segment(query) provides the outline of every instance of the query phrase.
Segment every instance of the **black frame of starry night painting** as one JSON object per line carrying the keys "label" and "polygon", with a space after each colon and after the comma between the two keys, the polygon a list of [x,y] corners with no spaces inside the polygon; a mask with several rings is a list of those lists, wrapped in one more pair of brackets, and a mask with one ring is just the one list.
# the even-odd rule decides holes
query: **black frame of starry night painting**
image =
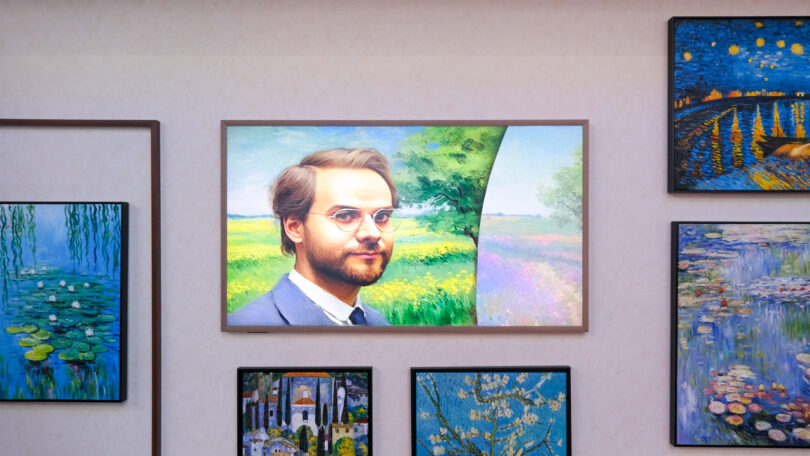
{"label": "black frame of starry night painting", "polygon": [[[372,452],[372,369],[368,367],[239,367],[237,371],[237,455],[243,455],[245,449],[251,450],[251,445],[257,445],[263,453],[265,447],[269,447],[271,453],[278,451],[285,453],[306,454],[316,445],[324,445],[323,454],[327,456],[347,453],[359,456],[371,456]],[[302,447],[300,436],[302,432],[307,434],[306,448]]]}
{"label": "black frame of starry night painting", "polygon": [[810,99],[810,80],[805,77],[810,70],[810,16],[759,16],[755,17],[674,17],[669,20],[668,149],[668,192],[673,193],[698,192],[805,192],[810,190],[810,125],[805,115],[805,106]]}

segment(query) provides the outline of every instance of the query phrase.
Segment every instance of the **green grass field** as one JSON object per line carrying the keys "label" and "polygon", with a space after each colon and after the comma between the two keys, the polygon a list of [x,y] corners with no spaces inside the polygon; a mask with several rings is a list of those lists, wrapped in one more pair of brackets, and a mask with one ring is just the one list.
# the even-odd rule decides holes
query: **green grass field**
{"label": "green grass field", "polygon": [[[403,219],[398,230],[392,259],[379,283],[363,288],[360,295],[362,301],[380,310],[392,325],[475,325],[475,287],[476,249],[472,240],[464,236],[433,232],[422,227],[416,218]],[[282,275],[290,271],[295,257],[281,255],[279,231],[275,218],[258,218],[229,218],[227,222],[227,309],[229,313],[245,305],[270,290]]]}

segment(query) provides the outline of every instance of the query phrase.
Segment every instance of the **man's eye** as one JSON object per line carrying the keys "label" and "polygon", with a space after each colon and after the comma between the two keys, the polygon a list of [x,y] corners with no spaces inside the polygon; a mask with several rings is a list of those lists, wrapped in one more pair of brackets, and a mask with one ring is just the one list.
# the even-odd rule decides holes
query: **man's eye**
{"label": "man's eye", "polygon": [[340,222],[350,222],[355,220],[359,217],[355,211],[338,211],[333,215],[334,219]]}
{"label": "man's eye", "polygon": [[389,212],[379,212],[375,214],[375,222],[380,223],[384,223],[389,221],[391,217],[391,213]]}

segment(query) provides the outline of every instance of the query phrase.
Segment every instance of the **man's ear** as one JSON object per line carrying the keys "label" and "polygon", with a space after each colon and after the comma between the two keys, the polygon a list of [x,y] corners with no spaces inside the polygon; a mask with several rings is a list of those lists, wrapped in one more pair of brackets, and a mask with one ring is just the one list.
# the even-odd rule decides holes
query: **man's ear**
{"label": "man's ear", "polygon": [[303,242],[303,227],[304,229],[303,221],[293,214],[283,220],[283,228],[288,238],[292,241],[297,244]]}

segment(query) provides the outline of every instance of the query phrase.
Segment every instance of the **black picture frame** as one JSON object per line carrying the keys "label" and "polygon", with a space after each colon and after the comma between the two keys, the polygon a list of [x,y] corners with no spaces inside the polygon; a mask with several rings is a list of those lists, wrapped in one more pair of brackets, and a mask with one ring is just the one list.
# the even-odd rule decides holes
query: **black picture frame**
{"label": "black picture frame", "polygon": [[810,274],[791,267],[793,255],[810,252],[810,222],[714,222],[676,221],[671,223],[671,331],[670,442],[673,446],[708,447],[810,448],[810,396],[803,392],[804,382],[810,383],[810,355],[801,338],[807,333],[801,327],[810,324],[810,317],[802,306],[810,296]]}
{"label": "black picture frame", "polygon": [[[511,366],[504,367],[411,367],[411,456],[425,456],[439,454],[451,454],[445,446],[469,448],[485,441],[492,443],[490,437],[503,438],[492,426],[488,410],[460,409],[463,402],[469,399],[486,408],[501,401],[481,401],[476,392],[487,399],[493,399],[487,394],[500,394],[504,404],[498,411],[511,426],[519,416],[521,422],[511,428],[524,433],[522,438],[518,438],[518,443],[525,454],[542,449],[547,451],[564,449],[565,453],[552,451],[551,455],[572,455],[571,396],[571,366]],[[551,381],[548,391],[557,396],[550,398],[540,394],[539,389],[547,380]],[[532,406],[542,410],[545,415],[539,416],[530,410]],[[535,433],[526,432],[524,425],[534,426]],[[463,425],[487,420],[486,425]],[[515,414],[510,400],[520,407]],[[465,423],[453,422],[450,415],[459,420],[463,419]],[[501,387],[488,388],[489,384],[499,383]],[[558,430],[561,419],[564,430]],[[550,374],[548,379],[542,380],[544,374]],[[533,375],[540,375],[540,382]],[[523,400],[514,399],[521,395]],[[505,391],[510,385],[514,388]]]}
{"label": "black picture frame", "polygon": [[[326,455],[337,455],[337,445],[348,444],[339,442],[351,433],[351,439],[358,456],[371,456],[373,452],[373,389],[371,367],[238,367],[237,372],[237,385],[236,408],[237,423],[236,454],[240,456],[244,454],[246,445],[257,445],[259,449],[269,445],[271,452],[275,446],[293,451],[301,447],[295,447],[295,440],[300,440],[302,429],[309,437],[309,444],[313,438],[318,441],[323,435]],[[316,384],[316,393],[311,393]],[[356,404],[347,408],[347,404]]]}
{"label": "black picture frame", "polygon": [[[810,162],[794,158],[801,155],[796,148],[809,142],[804,138],[809,127],[802,111],[809,100],[810,85],[806,85],[805,70],[810,68],[805,47],[810,36],[810,16],[718,16],[714,17],[672,17],[668,23],[668,193],[794,193],[810,191]],[[795,31],[802,38],[793,38],[786,32]],[[802,104],[792,113],[793,102]],[[796,81],[805,82],[799,90]],[[800,115],[801,122],[791,119]],[[733,80],[722,80],[727,76]]]}

